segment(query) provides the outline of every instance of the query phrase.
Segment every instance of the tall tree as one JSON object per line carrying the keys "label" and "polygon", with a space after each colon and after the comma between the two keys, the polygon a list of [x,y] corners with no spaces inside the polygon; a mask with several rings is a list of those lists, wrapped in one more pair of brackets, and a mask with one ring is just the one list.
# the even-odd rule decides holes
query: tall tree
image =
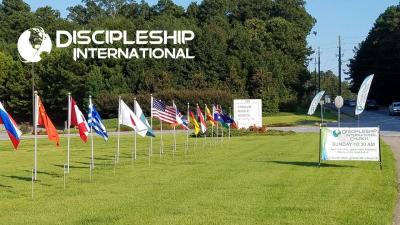
{"label": "tall tree", "polygon": [[355,54],[354,58],[350,60],[349,67],[349,72],[351,79],[352,91],[356,93],[365,77],[371,74],[375,74],[374,80],[371,87],[370,97],[375,99],[382,104],[387,104],[400,99],[400,95],[398,88],[400,85],[400,77],[399,73],[400,69],[400,55],[397,53],[400,52],[400,46],[398,41],[400,37],[400,5],[389,7],[385,12],[378,17],[373,27],[370,31],[366,39],[354,50]]}

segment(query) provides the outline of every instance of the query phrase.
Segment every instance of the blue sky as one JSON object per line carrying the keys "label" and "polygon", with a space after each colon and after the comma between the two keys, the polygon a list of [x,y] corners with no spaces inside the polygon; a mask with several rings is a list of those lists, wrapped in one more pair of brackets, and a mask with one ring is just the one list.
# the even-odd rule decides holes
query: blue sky
{"label": "blue sky", "polygon": [[[343,59],[344,63],[343,70],[347,70],[346,64],[353,55],[353,48],[365,38],[372,27],[377,17],[389,6],[399,4],[399,0],[307,0],[306,7],[307,11],[318,21],[312,30],[317,32],[317,36],[311,35],[307,38],[310,46],[315,49],[319,46],[321,47],[321,69],[325,71],[329,69],[337,73],[338,67],[337,53],[338,35],[342,36]],[[78,4],[82,1],[78,0],[26,0],[33,10],[42,6],[49,5],[59,10],[64,18],[68,14],[66,7]],[[177,4],[186,7],[193,0],[173,0]],[[146,0],[151,4],[155,4],[158,0]],[[315,65],[311,64],[308,69],[313,70]]]}

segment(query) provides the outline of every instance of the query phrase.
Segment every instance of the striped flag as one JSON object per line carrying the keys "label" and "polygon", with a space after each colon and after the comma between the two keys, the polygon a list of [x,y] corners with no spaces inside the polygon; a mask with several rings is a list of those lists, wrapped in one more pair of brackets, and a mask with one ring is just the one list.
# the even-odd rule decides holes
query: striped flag
{"label": "striped flag", "polygon": [[22,132],[18,129],[17,124],[11,116],[11,115],[7,113],[1,102],[0,103],[0,124],[3,124],[6,131],[14,147],[14,149],[17,149],[20,142],[20,137],[21,139]]}
{"label": "striped flag", "polygon": [[153,117],[157,118],[162,121],[166,122],[170,124],[175,124],[177,123],[176,118],[176,111],[175,107],[171,106],[167,106],[163,101],[155,99],[153,99],[152,109],[152,113]]}
{"label": "striped flag", "polygon": [[106,141],[108,140],[108,135],[105,127],[103,123],[102,122],[101,118],[95,107],[90,99],[89,105],[88,124],[90,128],[91,128],[100,136]]}
{"label": "striped flag", "polygon": [[201,132],[204,133],[206,132],[207,128],[206,122],[205,122],[203,114],[199,106],[197,104],[197,115],[199,119],[200,123]]}
{"label": "striped flag", "polygon": [[214,120],[213,116],[210,111],[208,107],[206,106],[208,105],[205,105],[205,109],[208,122],[209,121],[213,127],[216,125],[216,121]]}
{"label": "striped flag", "polygon": [[200,131],[200,127],[197,121],[196,120],[194,115],[193,112],[190,112],[190,116],[189,119],[190,123],[192,123],[194,128],[194,132],[197,136]]}
{"label": "striped flag", "polygon": [[86,143],[89,132],[89,127],[87,123],[85,118],[80,110],[77,105],[73,98],[71,98],[71,102],[70,106],[69,106],[71,110],[68,110],[71,112],[70,119],[71,117],[70,125],[74,126],[78,128],[81,139]]}

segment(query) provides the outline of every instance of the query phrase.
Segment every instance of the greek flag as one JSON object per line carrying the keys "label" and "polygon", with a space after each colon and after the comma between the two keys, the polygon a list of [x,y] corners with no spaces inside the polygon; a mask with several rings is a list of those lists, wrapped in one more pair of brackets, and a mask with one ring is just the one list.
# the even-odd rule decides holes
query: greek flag
{"label": "greek flag", "polygon": [[102,122],[101,118],[95,107],[92,103],[91,98],[89,104],[88,124],[90,128],[91,128],[100,136],[106,141],[108,140],[108,135],[105,127],[103,123]]}

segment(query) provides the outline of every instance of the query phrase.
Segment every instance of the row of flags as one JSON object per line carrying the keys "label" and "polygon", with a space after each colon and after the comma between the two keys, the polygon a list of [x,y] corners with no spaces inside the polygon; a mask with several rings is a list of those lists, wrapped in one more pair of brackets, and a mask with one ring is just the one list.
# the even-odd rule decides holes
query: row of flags
{"label": "row of flags", "polygon": [[[224,113],[220,106],[213,106],[213,114],[205,104],[205,114],[203,114],[201,109],[197,104],[196,111],[196,116],[192,111],[188,111],[189,115],[185,118],[175,105],[171,106],[166,105],[162,100],[153,99],[151,110],[152,117],[156,118],[173,126],[180,126],[185,130],[189,129],[187,124],[192,123],[194,127],[194,131],[196,135],[200,133],[205,133],[208,129],[206,120],[214,127],[219,121],[225,127],[237,128],[236,124],[232,118]],[[90,98],[88,109],[88,120],[86,121],[85,117],[71,96],[69,108],[69,116],[68,127],[75,127],[79,130],[79,135],[83,142],[87,142],[89,134],[92,130],[106,141],[108,140],[108,134],[100,116]],[[120,103],[120,109],[118,123],[133,128],[140,136],[156,137],[138,102],[134,101],[134,113],[129,107],[121,98]],[[55,142],[59,147],[59,135],[53,123],[47,114],[44,106],[39,97],[35,106],[36,112],[36,125],[43,126],[46,130],[49,140]],[[3,124],[6,131],[15,149],[17,149],[19,144],[22,133],[19,129],[16,122],[7,112],[0,101],[0,124]]]}
{"label": "row of flags", "polygon": [[[152,119],[155,118],[170,125],[174,126],[174,140],[176,143],[175,132],[175,127],[178,126],[185,130],[189,130],[188,124],[192,122],[196,136],[200,133],[206,133],[208,128],[206,121],[209,121],[212,127],[216,126],[219,121],[224,127],[231,128],[237,128],[236,124],[231,117],[224,113],[220,106],[213,106],[213,114],[205,104],[205,115],[197,104],[196,108],[196,116],[189,109],[189,104],[186,119],[183,115],[177,108],[176,104],[167,105],[164,101],[151,97],[151,123],[150,125],[139,104],[135,98],[133,111],[121,98],[119,99],[118,122],[118,139],[117,154],[119,159],[119,145],[120,125],[124,125],[133,129],[135,133],[135,160],[136,158],[136,134],[145,137],[156,137],[152,128]],[[91,166],[94,166],[94,158],[93,135],[95,133],[107,141],[109,136],[100,116],[94,105],[90,96],[89,100],[87,120],[73,98],[69,93],[68,100],[68,116],[67,127],[68,131],[67,140],[67,168],[69,173],[70,151],[70,128],[74,127],[79,131],[79,135],[82,141],[86,143],[91,133],[91,147],[92,153],[91,162]],[[37,126],[41,126],[45,128],[49,140],[55,142],[56,146],[60,146],[60,140],[59,135],[53,123],[47,114],[44,105],[35,91],[34,102],[34,135],[35,139],[34,152],[34,176],[36,181],[37,173]],[[16,122],[0,103],[0,124],[3,124],[6,131],[15,149],[17,149],[21,138],[22,133],[19,129]],[[162,128],[161,130],[161,140],[162,138]]]}

